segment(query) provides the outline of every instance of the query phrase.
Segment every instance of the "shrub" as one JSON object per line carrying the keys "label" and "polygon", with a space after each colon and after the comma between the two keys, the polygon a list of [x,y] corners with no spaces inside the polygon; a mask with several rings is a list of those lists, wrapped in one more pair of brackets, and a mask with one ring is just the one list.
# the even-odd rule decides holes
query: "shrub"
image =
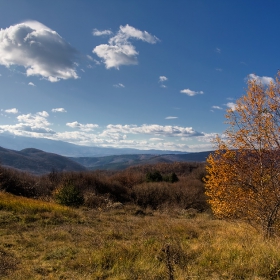
{"label": "shrub", "polygon": [[179,180],[176,174],[174,172],[169,175],[167,175],[163,177],[163,181],[169,182],[172,183],[178,182]]}
{"label": "shrub", "polygon": [[84,203],[84,198],[82,194],[78,188],[71,182],[68,182],[66,183],[57,189],[55,190],[54,195],[55,200],[61,205],[78,207]]}
{"label": "shrub", "polygon": [[155,171],[153,172],[148,172],[146,175],[146,181],[149,182],[160,182],[164,179],[163,178],[159,171]]}
{"label": "shrub", "polygon": [[7,168],[0,166],[0,191],[5,191],[19,196],[34,197],[35,195],[35,191],[34,187],[35,183],[35,177],[27,173]]}

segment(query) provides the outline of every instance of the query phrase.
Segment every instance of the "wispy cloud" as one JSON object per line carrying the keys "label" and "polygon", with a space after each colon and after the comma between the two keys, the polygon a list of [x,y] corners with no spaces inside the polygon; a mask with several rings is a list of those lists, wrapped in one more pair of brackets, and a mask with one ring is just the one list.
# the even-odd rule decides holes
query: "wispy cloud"
{"label": "wispy cloud", "polygon": [[99,30],[95,28],[95,30],[94,28],[92,33],[94,36],[98,36],[111,35],[112,33],[112,31],[108,30]]}
{"label": "wispy cloud", "polygon": [[102,59],[107,69],[114,68],[118,69],[122,65],[134,65],[138,63],[137,59],[138,53],[135,48],[130,41],[131,39],[135,39],[143,41],[148,43],[155,44],[158,40],[158,38],[152,35],[145,31],[141,31],[127,24],[126,26],[121,26],[117,34],[109,39],[108,44],[102,44],[95,47],[92,52]]}
{"label": "wispy cloud", "polygon": [[223,108],[219,106],[212,106],[213,109],[223,110]]}
{"label": "wispy cloud", "polygon": [[160,87],[164,88],[168,87],[164,84],[162,84],[168,80],[169,79],[165,76],[159,76],[159,83],[161,83]]}
{"label": "wispy cloud", "polygon": [[95,130],[93,129],[98,127],[98,125],[96,124],[83,124],[79,123],[76,121],[71,123],[66,123],[66,125],[72,128],[76,128],[79,129],[83,131],[90,131]]}
{"label": "wispy cloud", "polygon": [[193,91],[189,89],[184,89],[179,92],[189,95],[187,96],[194,96],[200,94],[204,94],[204,92],[202,91]]}
{"label": "wispy cloud", "polygon": [[171,116],[167,116],[169,117],[164,118],[168,120],[173,119],[177,119],[179,117]]}
{"label": "wispy cloud", "polygon": [[112,86],[119,88],[124,88],[125,86],[121,83],[117,83],[119,84],[115,84]]}
{"label": "wispy cloud", "polygon": [[271,84],[269,83],[273,83],[275,82],[273,78],[265,76],[263,76],[261,77],[254,74],[249,74],[248,76],[248,80],[255,80],[259,83],[262,83],[260,84],[267,86]]}
{"label": "wispy cloud", "polygon": [[216,50],[217,53],[221,53],[221,49],[217,47]]}
{"label": "wispy cloud", "polygon": [[18,113],[18,109],[14,108],[10,108],[12,109],[8,109],[4,110],[4,112],[13,114],[17,114]]}
{"label": "wispy cloud", "polygon": [[35,86],[35,84],[31,82],[29,82],[28,85],[33,86]]}
{"label": "wispy cloud", "polygon": [[55,112],[65,113],[68,111],[63,108],[54,108],[50,111]]}
{"label": "wispy cloud", "polygon": [[0,64],[9,67],[12,65],[19,65],[25,67],[27,76],[40,76],[52,82],[56,82],[62,79],[78,78],[78,76],[75,69],[74,60],[78,52],[56,32],[36,21],[27,21],[22,23],[11,26],[8,28],[0,30]]}

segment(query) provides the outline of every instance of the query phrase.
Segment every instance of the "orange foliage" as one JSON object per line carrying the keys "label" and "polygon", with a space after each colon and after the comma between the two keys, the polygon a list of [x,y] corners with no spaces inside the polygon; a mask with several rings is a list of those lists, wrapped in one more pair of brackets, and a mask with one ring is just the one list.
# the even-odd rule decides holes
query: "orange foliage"
{"label": "orange foliage", "polygon": [[217,137],[214,141],[217,146],[217,150],[210,155],[207,160],[207,170],[208,174],[205,179],[206,186],[206,193],[209,198],[209,202],[215,214],[220,217],[235,218],[235,217],[244,218],[255,224],[262,226],[266,236],[270,237],[279,230],[280,222],[280,145],[280,84],[279,80],[280,72],[276,80],[266,87],[257,81],[253,80],[248,82],[247,94],[239,99],[234,110],[228,110],[226,117],[229,128],[224,134],[223,138]]}

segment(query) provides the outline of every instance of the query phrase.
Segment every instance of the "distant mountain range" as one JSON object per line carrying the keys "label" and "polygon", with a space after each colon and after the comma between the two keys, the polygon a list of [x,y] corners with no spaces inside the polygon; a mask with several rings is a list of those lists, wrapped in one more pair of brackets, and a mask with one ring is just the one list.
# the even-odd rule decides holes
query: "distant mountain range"
{"label": "distant mountain range", "polygon": [[74,161],[80,164],[91,170],[101,169],[108,170],[119,170],[124,169],[130,166],[140,165],[147,164],[168,163],[177,162],[191,161],[196,162],[204,162],[208,156],[211,152],[210,151],[206,152],[202,152],[185,154],[169,154],[159,155],[149,154],[135,155],[137,154],[129,155],[120,155],[100,157],[87,157],[69,158]]}
{"label": "distant mountain range", "polygon": [[45,152],[54,153],[65,156],[70,157],[98,157],[114,155],[135,154],[185,154],[185,152],[176,151],[160,150],[144,150],[124,148],[115,148],[97,147],[93,147],[81,146],[73,144],[66,142],[53,140],[42,138],[33,138],[29,137],[17,136],[6,133],[0,133],[0,146],[5,148],[19,151],[26,148],[33,148],[45,151]]}
{"label": "distant mountain range", "polygon": [[53,170],[60,171],[67,171],[104,170],[120,170],[131,166],[147,164],[167,163],[187,161],[204,162],[210,153],[210,152],[187,153],[170,151],[154,150],[120,149],[112,148],[90,147],[80,146],[60,141],[16,136],[1,133],[0,136],[0,164],[9,167],[35,174],[46,174]]}
{"label": "distant mountain range", "polygon": [[102,170],[119,170],[124,169],[130,166],[161,163],[163,162],[168,163],[184,161],[193,161],[200,162],[205,161],[210,152],[205,152],[189,154],[175,155],[177,154],[163,155],[121,155],[101,157],[90,157],[70,158],[52,153],[48,153],[37,149],[31,148],[25,149],[18,151],[7,149],[0,147],[0,164],[4,166],[38,175],[45,174],[55,170],[59,172],[66,171],[71,171]]}

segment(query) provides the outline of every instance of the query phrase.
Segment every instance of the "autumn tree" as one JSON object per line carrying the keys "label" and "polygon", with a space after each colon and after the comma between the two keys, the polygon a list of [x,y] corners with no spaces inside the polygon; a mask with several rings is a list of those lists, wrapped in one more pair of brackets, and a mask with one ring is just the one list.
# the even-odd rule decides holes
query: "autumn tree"
{"label": "autumn tree", "polygon": [[249,80],[248,85],[247,94],[237,100],[235,108],[228,110],[226,116],[229,127],[221,137],[216,137],[214,141],[217,149],[207,159],[207,175],[205,179],[206,194],[209,198],[209,202],[215,215],[224,218],[240,218],[245,219],[255,225],[261,226],[266,237],[270,237],[278,233],[280,228],[280,84],[279,80],[280,74],[278,71],[278,77],[268,85],[264,85],[259,80]]}

